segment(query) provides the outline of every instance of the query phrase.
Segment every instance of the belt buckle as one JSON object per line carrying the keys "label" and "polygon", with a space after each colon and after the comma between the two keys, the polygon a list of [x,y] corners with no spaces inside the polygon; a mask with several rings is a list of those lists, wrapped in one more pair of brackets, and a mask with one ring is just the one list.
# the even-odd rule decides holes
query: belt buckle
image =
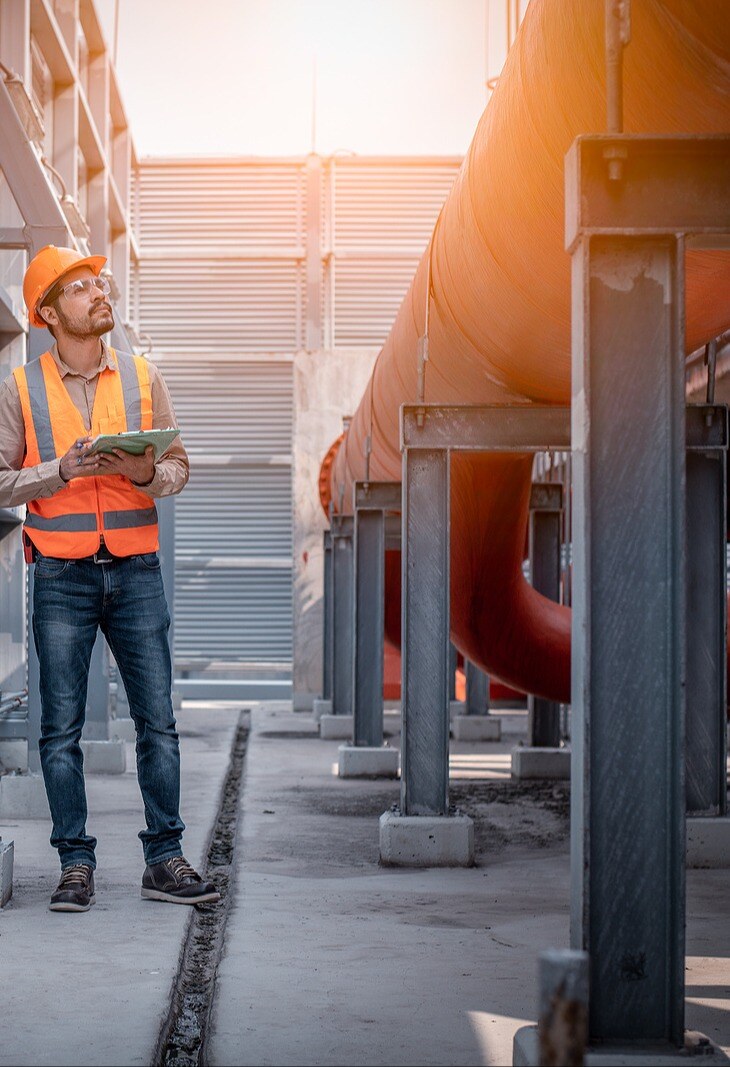
{"label": "belt buckle", "polygon": [[[113,558],[110,553],[106,545],[103,545],[93,554],[92,559],[93,563],[97,565],[102,565],[108,563],[113,562]],[[101,552],[106,554],[99,558]]]}

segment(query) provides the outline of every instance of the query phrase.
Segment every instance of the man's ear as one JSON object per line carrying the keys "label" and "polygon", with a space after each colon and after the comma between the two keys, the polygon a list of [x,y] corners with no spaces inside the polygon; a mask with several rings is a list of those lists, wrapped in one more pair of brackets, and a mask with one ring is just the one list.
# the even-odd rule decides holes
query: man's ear
{"label": "man's ear", "polygon": [[58,319],[54,309],[50,305],[46,305],[38,309],[38,312],[41,318],[49,325],[57,325]]}

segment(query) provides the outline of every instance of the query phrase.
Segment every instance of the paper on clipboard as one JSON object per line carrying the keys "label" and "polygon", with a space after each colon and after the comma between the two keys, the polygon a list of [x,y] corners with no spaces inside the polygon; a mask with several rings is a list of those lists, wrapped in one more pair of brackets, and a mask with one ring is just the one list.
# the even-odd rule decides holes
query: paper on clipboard
{"label": "paper on clipboard", "polygon": [[101,452],[111,453],[116,448],[135,455],[143,454],[146,448],[150,445],[155,449],[155,462],[165,453],[179,433],[178,429],[169,428],[163,429],[140,431],[129,431],[116,434],[100,434],[93,438],[87,453],[89,455]]}

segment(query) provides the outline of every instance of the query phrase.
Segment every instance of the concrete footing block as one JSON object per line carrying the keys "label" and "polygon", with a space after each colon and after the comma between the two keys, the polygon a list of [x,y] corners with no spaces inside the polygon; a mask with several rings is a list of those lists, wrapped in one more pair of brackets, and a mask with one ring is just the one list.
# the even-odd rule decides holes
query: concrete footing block
{"label": "concrete footing block", "polygon": [[571,766],[571,753],[569,748],[537,748],[525,746],[513,748],[512,754],[511,773],[513,778],[520,779],[536,779],[541,778],[570,780]]}
{"label": "concrete footing block", "polygon": [[20,738],[13,738],[0,741],[0,773],[15,772],[28,772],[28,743],[26,739]]}
{"label": "concrete footing block", "polygon": [[13,880],[13,871],[14,845],[12,841],[7,841],[3,842],[0,838],[0,909],[8,903],[12,896]]}
{"label": "concrete footing block", "polygon": [[450,700],[449,705],[449,715],[451,720],[457,716],[464,716],[467,712],[467,706],[465,701],[455,700]]}
{"label": "concrete footing block", "polygon": [[[712,1067],[730,1062],[724,1052],[704,1035],[694,1031],[686,1031],[684,1048],[674,1048],[668,1043],[655,1042],[615,1043],[605,1046],[586,1049],[583,1062],[588,1067],[657,1067],[676,1067],[687,1062],[688,1056],[693,1057],[705,1067]],[[515,1034],[513,1041],[513,1067],[537,1067],[541,1064],[537,1025],[520,1027]]]}
{"label": "concrete footing block", "polygon": [[312,705],[312,716],[315,722],[319,722],[323,715],[332,715],[332,699],[315,698]]}
{"label": "concrete footing block", "polygon": [[134,722],[130,717],[119,717],[121,718],[111,719],[109,723],[109,732],[111,739],[121,740],[127,742],[136,741],[136,730]]}
{"label": "concrete footing block", "polygon": [[501,719],[490,715],[460,715],[453,716],[451,723],[451,731],[454,739],[460,741],[499,741],[501,737]]}
{"label": "concrete footing block", "polygon": [[320,725],[320,738],[330,740],[345,740],[352,739],[354,726],[354,716],[345,714],[336,715],[332,714],[326,714],[321,716],[319,721]]}
{"label": "concrete footing block", "polygon": [[40,774],[27,773],[25,774],[9,774],[0,776],[0,820],[5,821],[20,819],[51,819],[43,778]]}
{"label": "concrete footing block", "polygon": [[383,729],[384,735],[388,736],[399,735],[402,729],[402,716],[400,710],[385,710],[383,717]]}
{"label": "concrete footing block", "polygon": [[404,816],[394,810],[382,814],[379,821],[380,861],[383,865],[411,867],[468,867],[474,864],[474,825],[472,819],[464,815],[432,816]]}
{"label": "concrete footing block", "polygon": [[126,752],[124,740],[116,739],[110,740],[81,740],[81,746],[84,757],[84,770],[88,773],[121,774],[126,771]]}
{"label": "concrete footing block", "polygon": [[686,819],[687,840],[686,863],[690,868],[730,868],[730,817],[690,817]]}
{"label": "concrete footing block", "polygon": [[338,776],[344,778],[364,777],[369,778],[397,778],[399,763],[399,750],[386,744],[375,747],[350,745],[339,745]]}

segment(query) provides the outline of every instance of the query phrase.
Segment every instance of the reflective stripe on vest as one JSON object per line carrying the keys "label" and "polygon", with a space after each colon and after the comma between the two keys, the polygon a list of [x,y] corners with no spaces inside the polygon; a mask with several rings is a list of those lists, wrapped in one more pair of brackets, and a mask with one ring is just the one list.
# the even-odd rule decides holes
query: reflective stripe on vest
{"label": "reflective stripe on vest", "polygon": [[155,524],[158,519],[156,506],[146,509],[135,509],[119,511],[105,511],[103,517],[105,529],[117,530],[133,528]]}
{"label": "reflective stripe on vest", "polygon": [[[123,556],[149,552],[158,549],[158,517],[154,502],[127,478],[100,474],[71,480],[56,493],[29,502],[25,527],[30,538],[41,552],[63,558],[82,558],[97,551],[102,536],[113,554]],[[84,420],[70,398],[51,353],[47,353],[15,371],[26,430],[25,467],[59,459],[86,431]],[[144,359],[109,349],[112,365],[99,373],[92,415],[91,435],[151,429],[153,424],[152,401],[148,367]]]}
{"label": "reflective stripe on vest", "polygon": [[46,462],[56,458],[56,451],[53,436],[47,391],[40,359],[32,361],[25,366],[25,372],[33,421],[41,462]]}
{"label": "reflective stripe on vest", "polygon": [[141,394],[137,370],[132,356],[125,353],[116,353],[123,392],[127,426],[127,431],[139,431],[142,427],[142,413]]}
{"label": "reflective stripe on vest", "polygon": [[53,532],[62,531],[70,532],[97,531],[97,515],[93,513],[73,513],[52,517],[46,517],[30,512],[26,518],[25,526],[30,528]]}

